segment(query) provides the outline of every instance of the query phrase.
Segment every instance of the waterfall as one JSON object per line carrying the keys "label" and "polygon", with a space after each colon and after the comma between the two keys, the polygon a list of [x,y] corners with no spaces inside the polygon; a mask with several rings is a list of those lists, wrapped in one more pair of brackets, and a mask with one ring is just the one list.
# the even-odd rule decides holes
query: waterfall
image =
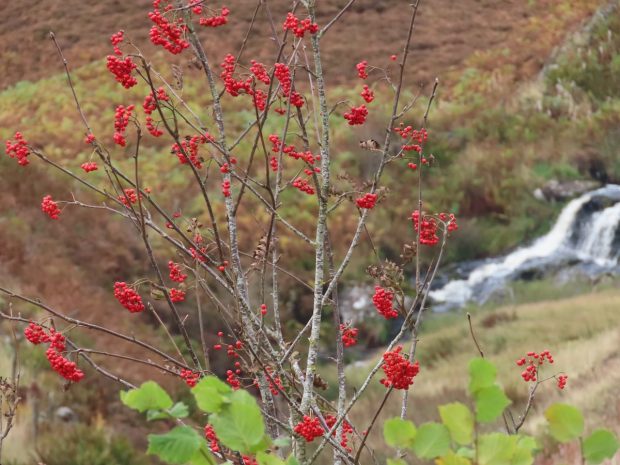
{"label": "waterfall", "polygon": [[620,201],[614,205],[592,215],[592,220],[588,229],[577,249],[580,258],[586,260],[591,259],[603,266],[618,263],[620,250],[614,250],[614,244],[616,236],[620,227]]}
{"label": "waterfall", "polygon": [[441,288],[430,292],[431,298],[445,308],[462,306],[469,301],[483,303],[495,292],[505,286],[508,281],[516,279],[525,271],[540,270],[574,261],[594,264],[602,269],[613,269],[618,266],[619,255],[617,238],[620,234],[620,185],[608,185],[587,193],[569,202],[564,208],[551,230],[528,246],[522,247],[499,259],[492,260],[473,269],[467,278],[450,281]]}

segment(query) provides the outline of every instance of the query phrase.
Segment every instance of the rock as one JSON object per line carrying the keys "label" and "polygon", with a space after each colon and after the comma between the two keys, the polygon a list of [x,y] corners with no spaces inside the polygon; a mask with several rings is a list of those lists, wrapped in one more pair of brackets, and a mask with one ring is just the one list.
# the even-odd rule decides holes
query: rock
{"label": "rock", "polygon": [[534,197],[540,200],[553,201],[563,201],[583,194],[600,186],[600,183],[596,181],[586,180],[578,180],[561,182],[556,180],[549,180],[543,187],[536,189],[533,193]]}
{"label": "rock", "polygon": [[536,188],[533,193],[533,195],[537,200],[541,201],[545,201],[547,200],[541,188]]}
{"label": "rock", "polygon": [[55,417],[64,422],[72,422],[77,421],[77,415],[71,408],[64,406],[62,406],[55,410]]}

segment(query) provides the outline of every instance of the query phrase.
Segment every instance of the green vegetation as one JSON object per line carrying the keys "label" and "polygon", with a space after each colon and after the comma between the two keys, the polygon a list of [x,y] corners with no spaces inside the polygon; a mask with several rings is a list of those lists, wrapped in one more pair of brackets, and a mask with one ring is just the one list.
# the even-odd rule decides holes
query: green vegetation
{"label": "green vegetation", "polygon": [[[620,373],[615,371],[620,365],[620,358],[617,352],[617,342],[620,335],[620,315],[617,311],[620,300],[618,287],[575,297],[476,310],[472,308],[472,320],[478,341],[487,359],[495,364],[504,391],[512,403],[511,409],[517,412],[522,410],[527,402],[528,388],[520,377],[521,369],[515,365],[515,359],[531,350],[551,349],[555,358],[554,371],[567,373],[570,377],[565,391],[559,391],[553,385],[541,386],[529,420],[524,429],[529,434],[544,436],[542,428],[544,409],[553,402],[567,402],[586,412],[588,420],[587,432],[597,424],[617,428],[617,422],[607,407],[617,397]],[[444,315],[433,315],[425,321],[415,357],[420,361],[421,369],[410,391],[410,418],[417,424],[436,420],[438,406],[457,401],[467,403],[466,383],[469,359],[478,352],[471,338],[466,316],[462,313]],[[371,385],[360,402],[351,412],[351,419],[356,424],[367,424],[369,411],[382,402],[386,389],[377,383]],[[352,386],[360,386],[366,374],[381,356],[383,351],[379,350],[365,362],[358,362],[347,368],[347,376]],[[371,433],[368,442],[378,455],[389,456],[391,452],[385,446],[381,436]],[[383,421],[400,414],[400,403],[393,400],[387,404],[379,419]],[[331,386],[336,384],[335,373],[324,369],[320,374]],[[552,454],[554,448],[543,444]]]}
{"label": "green vegetation", "polygon": [[[534,461],[534,456],[540,452],[540,447],[535,438],[519,433],[518,428],[504,417],[506,432],[480,433],[481,424],[495,422],[503,415],[510,402],[496,382],[496,367],[481,357],[469,362],[469,395],[474,398],[475,416],[467,405],[457,402],[440,406],[439,411],[442,423],[428,422],[417,428],[413,422],[396,417],[385,421],[383,433],[387,444],[401,451],[401,455],[393,460],[388,459],[388,464],[404,464],[402,450],[410,450],[420,459],[434,459],[437,465],[468,465],[472,463],[483,465],[531,465]],[[614,456],[620,445],[614,433],[604,429],[597,430],[584,440],[584,419],[580,410],[569,405],[557,403],[545,410],[550,435],[559,443],[568,443],[579,439],[581,454],[589,464],[596,464]]]}
{"label": "green vegetation", "polygon": [[[538,201],[531,195],[534,189],[550,179],[569,180],[594,176],[602,180],[617,181],[620,177],[620,162],[615,151],[620,136],[616,128],[620,118],[620,94],[617,90],[620,75],[617,54],[620,44],[620,14],[616,11],[595,25],[584,43],[561,52],[540,79],[518,87],[507,85],[487,87],[480,84],[495,79],[516,79],[514,68],[508,65],[491,73],[485,69],[492,60],[510,61],[510,55],[479,54],[468,62],[468,69],[448,80],[448,88],[441,88],[437,107],[431,112],[429,148],[436,158],[437,170],[430,169],[426,194],[428,211],[447,210],[457,213],[461,227],[447,251],[447,262],[494,255],[546,232],[560,207]],[[71,97],[63,75],[33,83],[23,82],[0,93],[0,138],[10,137],[10,127],[36,127],[36,133],[27,136],[55,159],[69,161],[75,168],[89,157]],[[109,143],[114,105],[132,100],[139,105],[143,97],[138,91],[122,91],[106,73],[102,61],[81,68],[75,72],[76,88],[87,117],[103,142]],[[198,193],[187,189],[187,174],[159,141],[147,138],[144,144],[145,182],[157,195],[179,199],[188,215],[200,214],[192,200]],[[370,224],[381,255],[396,258],[400,252],[391,238],[411,235],[411,225],[403,218],[394,218],[394,211],[412,211],[415,195],[408,182],[390,187],[388,195],[389,208],[378,209]],[[332,118],[336,171],[363,180],[373,156],[357,148],[358,139],[337,109]],[[285,193],[286,207],[281,213],[302,230],[310,230],[314,202],[291,191]],[[199,117],[208,120],[209,100],[201,82],[187,78],[182,95]],[[244,128],[254,118],[245,100],[225,98],[224,103],[234,120],[227,122],[232,131]],[[376,106],[367,125],[369,135],[381,136],[389,105]],[[239,145],[236,151],[241,163],[248,163],[243,154],[250,151],[252,136]],[[337,211],[340,218],[354,218],[355,209],[349,201]],[[242,218],[242,231],[255,231],[257,218]],[[422,97],[409,113],[414,123],[425,102]],[[339,100],[352,97],[355,91],[342,89],[333,96]],[[377,89],[377,101],[390,99],[389,91]],[[336,189],[351,190],[347,180],[336,181]],[[402,166],[393,163],[387,173],[402,171]],[[541,25],[533,25],[533,32],[542,33]],[[567,10],[559,9],[557,14],[571,16]],[[115,150],[114,157],[123,159],[124,155]],[[267,134],[280,128],[266,127]],[[346,220],[342,228],[352,227]]]}

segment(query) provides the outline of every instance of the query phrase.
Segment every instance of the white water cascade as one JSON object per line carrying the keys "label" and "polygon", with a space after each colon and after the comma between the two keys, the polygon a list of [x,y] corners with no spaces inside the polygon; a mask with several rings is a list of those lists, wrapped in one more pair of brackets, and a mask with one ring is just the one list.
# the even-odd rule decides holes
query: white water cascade
{"label": "white water cascade", "polygon": [[567,263],[578,262],[591,265],[601,271],[612,270],[618,271],[620,255],[618,244],[620,240],[620,185],[609,185],[587,193],[571,201],[565,206],[553,227],[547,234],[534,241],[531,245],[520,248],[502,258],[492,260],[473,269],[466,279],[451,280],[441,288],[430,292],[430,297],[443,308],[458,307],[470,301],[483,303],[495,292],[505,286],[508,281],[516,279],[525,272],[553,267],[560,267]]}

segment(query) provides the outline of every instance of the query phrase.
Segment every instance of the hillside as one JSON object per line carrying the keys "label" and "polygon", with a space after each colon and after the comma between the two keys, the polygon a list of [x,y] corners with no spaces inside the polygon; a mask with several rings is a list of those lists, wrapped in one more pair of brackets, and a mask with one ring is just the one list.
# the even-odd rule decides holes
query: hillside
{"label": "hillside", "polygon": [[[573,2],[552,0],[503,0],[499,8],[495,1],[466,0],[455,2],[451,0],[435,0],[431,2],[422,1],[413,46],[413,58],[409,70],[413,82],[427,82],[451,69],[459,69],[475,53],[497,48],[513,50],[517,55],[506,59],[518,69],[518,79],[530,77],[540,70],[551,50],[561,42],[566,32],[574,28],[603,1],[597,0],[581,0]],[[148,0],[84,2],[80,0],[29,0],[17,3],[1,2],[0,11],[0,90],[23,80],[34,81],[60,71],[60,64],[47,36],[50,29],[57,34],[73,64],[79,66],[104,57],[110,53],[108,36],[123,28],[136,44],[147,51],[148,33],[150,22],[146,14],[150,5]],[[324,43],[327,68],[332,70],[331,79],[346,82],[353,77],[354,64],[363,59],[381,66],[387,65],[389,55],[399,52],[402,35],[402,27],[394,27],[402,18],[403,3],[391,0],[359,0],[353,4],[342,23],[331,30]],[[215,30],[204,34],[206,48],[213,54],[216,63],[228,52],[237,51],[252,18],[257,2],[253,0],[236,0],[226,4],[230,9],[234,27],[228,27],[225,33]],[[266,60],[275,54],[275,49],[264,48],[265,39],[271,34],[266,8],[258,13],[246,54]],[[327,23],[346,2],[342,0],[319,1],[319,23]],[[268,4],[273,18],[284,18],[289,2],[275,1]],[[533,34],[532,28],[540,23],[553,25],[543,37]],[[348,45],[363,38],[359,45],[352,53]]]}

